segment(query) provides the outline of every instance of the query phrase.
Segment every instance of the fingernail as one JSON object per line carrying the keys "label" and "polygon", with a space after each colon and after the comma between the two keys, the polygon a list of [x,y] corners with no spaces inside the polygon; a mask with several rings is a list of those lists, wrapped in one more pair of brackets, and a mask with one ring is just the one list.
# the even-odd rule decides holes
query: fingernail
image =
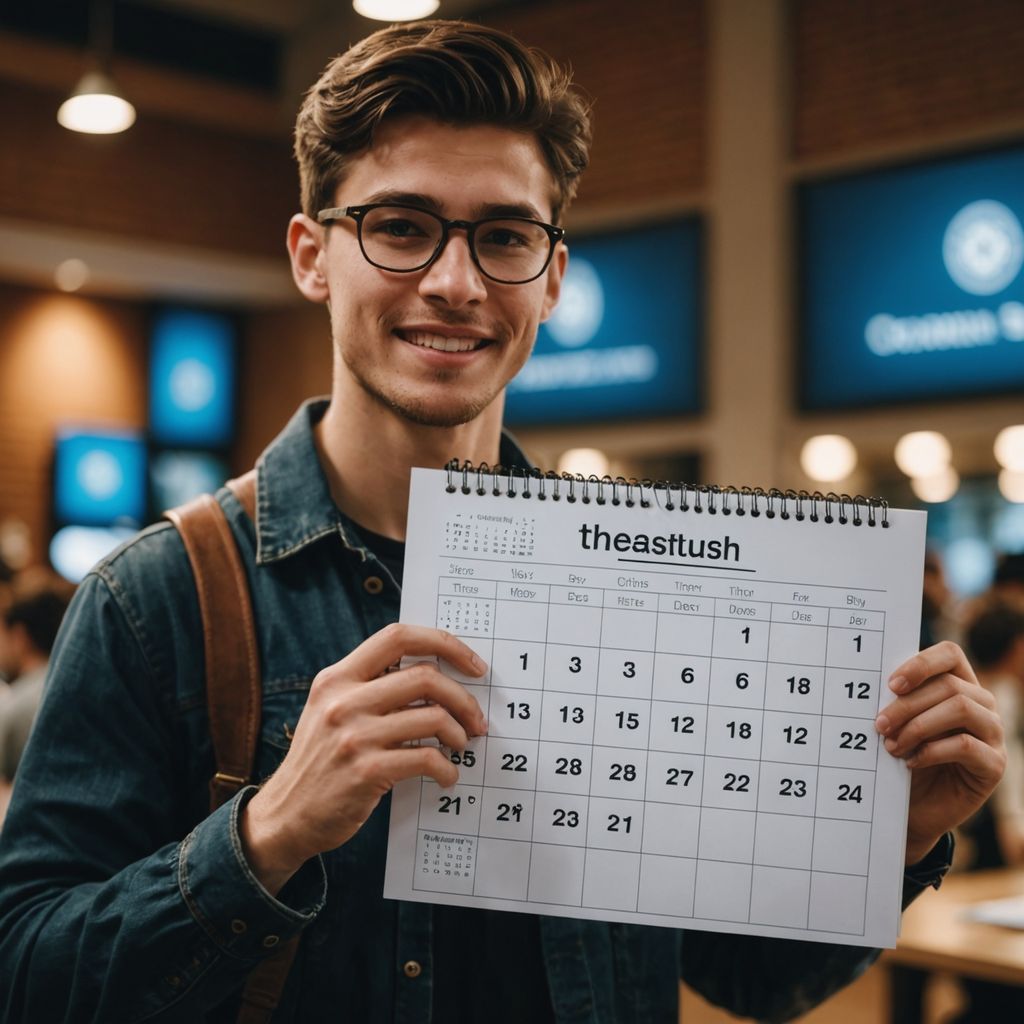
{"label": "fingernail", "polygon": [[486,716],[481,713],[478,720],[479,722],[479,734],[483,735],[487,733],[489,726]]}
{"label": "fingernail", "polygon": [[907,687],[908,683],[906,678],[901,675],[896,675],[891,678],[889,682],[889,686],[892,691],[898,693],[902,693]]}
{"label": "fingernail", "polygon": [[887,716],[883,714],[879,714],[876,719],[875,722],[877,730],[883,735],[887,735],[891,729],[891,723]]}
{"label": "fingernail", "polygon": [[483,674],[487,670],[487,665],[479,655],[474,652],[472,655],[472,664],[479,674]]}
{"label": "fingernail", "polygon": [[884,745],[886,749],[889,753],[895,753],[898,746],[897,741],[891,738],[886,738],[884,741]]}

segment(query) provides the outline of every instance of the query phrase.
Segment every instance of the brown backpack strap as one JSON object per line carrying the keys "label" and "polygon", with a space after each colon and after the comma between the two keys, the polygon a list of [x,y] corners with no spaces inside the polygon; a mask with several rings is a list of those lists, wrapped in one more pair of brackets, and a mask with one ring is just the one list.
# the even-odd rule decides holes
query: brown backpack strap
{"label": "brown backpack strap", "polygon": [[[212,495],[202,495],[165,514],[180,532],[194,573],[202,621],[208,710],[216,770],[210,784],[211,809],[216,809],[251,781],[261,709],[261,682],[253,616],[247,579],[233,534],[218,502]],[[232,483],[245,495],[255,489],[249,474]]]}
{"label": "brown backpack strap", "polygon": [[[202,621],[208,708],[216,771],[210,783],[211,811],[216,809],[252,780],[261,708],[262,690],[253,613],[247,580],[235,540],[219,502],[206,494],[164,514],[180,532],[195,576]],[[296,936],[250,971],[242,996],[237,1024],[269,1024],[279,1001],[300,942]],[[227,484],[250,518],[255,520],[256,470],[252,470]]]}

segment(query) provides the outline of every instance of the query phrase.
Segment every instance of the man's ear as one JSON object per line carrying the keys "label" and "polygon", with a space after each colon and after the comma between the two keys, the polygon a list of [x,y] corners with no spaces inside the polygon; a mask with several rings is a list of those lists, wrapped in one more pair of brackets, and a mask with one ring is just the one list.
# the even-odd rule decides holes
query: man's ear
{"label": "man's ear", "polygon": [[329,297],[324,262],[325,229],[304,214],[295,214],[289,223],[287,235],[287,245],[294,280],[301,293],[310,301],[320,303],[328,302]]}
{"label": "man's ear", "polygon": [[568,247],[562,242],[558,242],[546,275],[546,289],[540,318],[541,322],[546,321],[554,310],[559,300],[562,282],[568,261]]}

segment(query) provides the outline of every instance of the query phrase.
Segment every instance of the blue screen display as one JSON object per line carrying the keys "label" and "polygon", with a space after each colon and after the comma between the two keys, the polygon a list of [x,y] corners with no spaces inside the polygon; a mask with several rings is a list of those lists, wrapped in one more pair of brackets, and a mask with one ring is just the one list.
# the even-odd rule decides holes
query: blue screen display
{"label": "blue screen display", "polygon": [[147,460],[145,442],[141,436],[134,433],[66,430],[58,434],[55,449],[54,496],[54,519],[61,524],[104,526],[127,522],[138,524],[143,522],[146,514]]}
{"label": "blue screen display", "polygon": [[986,394],[1024,387],[1024,147],[895,168],[803,186],[799,192],[800,225],[801,403],[805,408],[820,409]]}
{"label": "blue screen display", "polygon": [[229,478],[228,465],[216,456],[204,451],[162,451],[152,455],[150,466],[150,479],[155,508],[162,511],[182,504],[203,493],[214,493]]}
{"label": "blue screen display", "polygon": [[150,425],[153,437],[158,443],[215,447],[228,444],[233,436],[235,389],[235,331],[229,316],[204,311],[168,310],[158,315],[154,324],[150,356]]}
{"label": "blue screen display", "polygon": [[548,424],[697,412],[701,406],[701,227],[696,217],[647,228],[569,239],[570,258],[559,304],[550,319],[540,327],[533,355],[507,389],[506,420],[514,424]]}

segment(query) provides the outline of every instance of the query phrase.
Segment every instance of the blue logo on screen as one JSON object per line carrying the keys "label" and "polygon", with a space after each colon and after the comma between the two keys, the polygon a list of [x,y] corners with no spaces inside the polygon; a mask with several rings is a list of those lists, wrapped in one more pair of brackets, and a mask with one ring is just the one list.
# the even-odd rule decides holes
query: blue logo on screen
{"label": "blue logo on screen", "polygon": [[548,423],[608,419],[632,415],[646,416],[697,411],[700,404],[699,339],[699,223],[690,219],[654,227],[573,241],[559,302],[548,321],[540,326],[534,353],[507,389],[506,417],[512,423]]}
{"label": "blue logo on screen", "polygon": [[950,276],[964,290],[975,295],[992,295],[1005,289],[1015,280],[1024,262],[1024,237],[1019,220],[1007,206],[992,200],[980,200],[968,204],[955,215],[946,230],[943,242],[943,257]]}
{"label": "blue logo on screen", "polygon": [[64,432],[57,437],[55,457],[55,484],[54,503],[55,519],[64,524],[104,526],[126,521],[139,524],[144,519],[146,503],[146,448],[140,436],[94,432]]}
{"label": "blue logo on screen", "polygon": [[566,348],[577,348],[592,340],[600,328],[604,315],[604,293],[600,277],[593,264],[582,257],[573,257],[564,276],[559,302],[546,324],[546,329],[557,345]]}
{"label": "blue logo on screen", "polygon": [[804,368],[803,403],[814,408],[989,393],[1024,385],[1024,195],[1024,149],[893,169],[805,187],[802,191]]}
{"label": "blue logo on screen", "polygon": [[177,310],[163,313],[157,320],[153,331],[150,371],[150,423],[154,438],[162,444],[182,444],[215,447],[229,443],[233,433],[234,401],[234,332],[228,317],[206,312]]}

